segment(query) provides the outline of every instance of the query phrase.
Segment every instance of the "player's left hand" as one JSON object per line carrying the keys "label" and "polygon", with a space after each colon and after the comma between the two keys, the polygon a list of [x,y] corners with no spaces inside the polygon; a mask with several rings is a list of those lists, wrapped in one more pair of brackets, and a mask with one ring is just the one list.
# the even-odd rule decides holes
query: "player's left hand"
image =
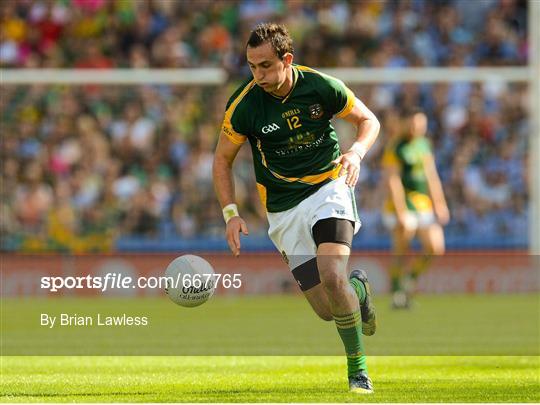
{"label": "player's left hand", "polygon": [[349,187],[354,187],[358,181],[360,169],[360,164],[361,160],[357,153],[353,151],[349,151],[336,159],[332,163],[336,164],[341,164],[341,169],[339,173],[339,177],[346,174],[345,182]]}

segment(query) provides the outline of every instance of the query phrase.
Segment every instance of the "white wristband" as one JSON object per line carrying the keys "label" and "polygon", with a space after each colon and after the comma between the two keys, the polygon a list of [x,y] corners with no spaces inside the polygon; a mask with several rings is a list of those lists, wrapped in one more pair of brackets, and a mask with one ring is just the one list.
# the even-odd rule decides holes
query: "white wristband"
{"label": "white wristband", "polygon": [[356,142],[355,141],[349,150],[355,152],[360,158],[360,160],[363,160],[364,157],[367,152],[367,150],[364,145],[363,145]]}
{"label": "white wristband", "polygon": [[230,219],[236,216],[239,216],[238,208],[236,204],[232,203],[225,206],[222,210],[224,219],[226,223],[228,223]]}

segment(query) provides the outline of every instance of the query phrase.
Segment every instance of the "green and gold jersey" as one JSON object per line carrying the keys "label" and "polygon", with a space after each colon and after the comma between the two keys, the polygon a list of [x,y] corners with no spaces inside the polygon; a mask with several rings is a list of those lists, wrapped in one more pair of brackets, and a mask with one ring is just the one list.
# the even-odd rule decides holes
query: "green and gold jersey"
{"label": "green and gold jersey", "polygon": [[248,140],[252,149],[257,186],[263,204],[269,212],[278,212],[287,210],[295,206],[328,182],[336,178],[340,169],[331,162],[340,155],[337,135],[330,122],[333,116],[342,117],[348,114],[354,106],[355,95],[340,80],[300,65],[293,65],[293,87],[287,96],[279,98],[267,93],[252,80],[244,82],[233,95],[228,102],[222,129],[223,133],[234,143],[241,144]]}
{"label": "green and gold jersey", "polygon": [[[382,161],[383,166],[396,166],[399,170],[406,197],[406,202],[409,209],[416,211],[423,211],[431,209],[431,200],[429,197],[429,191],[426,174],[424,166],[424,160],[427,155],[431,154],[431,148],[428,140],[424,137],[420,137],[409,139],[402,137],[391,143],[385,150]],[[391,208],[392,203],[388,200],[386,209]]]}

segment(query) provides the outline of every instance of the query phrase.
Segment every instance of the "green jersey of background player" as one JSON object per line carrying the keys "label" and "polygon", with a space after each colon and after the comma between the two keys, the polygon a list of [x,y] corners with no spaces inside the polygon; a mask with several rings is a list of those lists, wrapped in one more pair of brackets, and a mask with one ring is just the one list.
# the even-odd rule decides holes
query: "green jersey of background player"
{"label": "green jersey of background player", "polygon": [[[247,225],[241,217],[234,202],[234,187],[231,167],[240,148],[247,139],[252,149],[258,191],[266,209],[270,226],[269,235],[286,260],[303,293],[319,317],[328,321],[334,320],[347,354],[349,387],[352,392],[369,393],[373,391],[371,381],[368,377],[362,334],[369,335],[375,333],[376,319],[365,272],[354,270],[348,278],[347,265],[353,235],[359,227],[352,189],[358,180],[360,162],[375,140],[379,131],[379,124],[375,116],[341,81],[306,67],[293,64],[293,52],[292,41],[285,27],[274,23],[261,24],[251,33],[246,48],[247,61],[253,77],[241,85],[228,102],[221,132],[215,154],[213,173],[216,192],[226,220],[226,239],[234,256],[240,255],[240,233],[248,234]],[[356,140],[350,150],[341,155],[335,132],[329,120],[335,116],[345,119],[357,128]]]}

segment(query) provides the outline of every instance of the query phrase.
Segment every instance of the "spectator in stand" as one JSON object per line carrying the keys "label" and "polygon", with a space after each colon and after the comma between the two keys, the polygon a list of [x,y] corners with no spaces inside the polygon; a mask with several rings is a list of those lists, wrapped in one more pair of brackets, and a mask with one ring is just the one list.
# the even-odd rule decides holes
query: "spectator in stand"
{"label": "spectator in stand", "polygon": [[114,62],[109,58],[104,55],[101,49],[99,42],[96,40],[90,40],[85,46],[84,54],[80,59],[75,62],[75,68],[82,68],[87,69],[91,68],[98,69],[105,69],[114,67]]}
{"label": "spectator in stand", "polygon": [[[207,0],[189,1],[130,0],[116,2],[101,0],[22,0],[2,2],[0,6],[2,31],[0,42],[0,65],[9,66],[73,67],[81,63],[86,67],[133,66],[134,55],[147,54],[148,67],[222,66],[232,68],[242,66],[243,50],[235,46],[257,22],[274,19],[293,21],[292,35],[304,63],[316,66],[329,66],[335,62],[335,49],[326,45],[337,44],[339,58],[354,66],[370,66],[381,47],[392,47],[388,63],[393,66],[449,66],[457,63],[467,65],[492,65],[525,64],[527,55],[526,26],[526,0],[497,0],[481,1],[449,0],[444,2],[363,0],[350,2],[338,0],[315,2],[303,0],[280,1],[270,0],[212,1]],[[102,48],[96,50],[91,41],[97,40]],[[94,63],[88,53],[98,56]]]}

